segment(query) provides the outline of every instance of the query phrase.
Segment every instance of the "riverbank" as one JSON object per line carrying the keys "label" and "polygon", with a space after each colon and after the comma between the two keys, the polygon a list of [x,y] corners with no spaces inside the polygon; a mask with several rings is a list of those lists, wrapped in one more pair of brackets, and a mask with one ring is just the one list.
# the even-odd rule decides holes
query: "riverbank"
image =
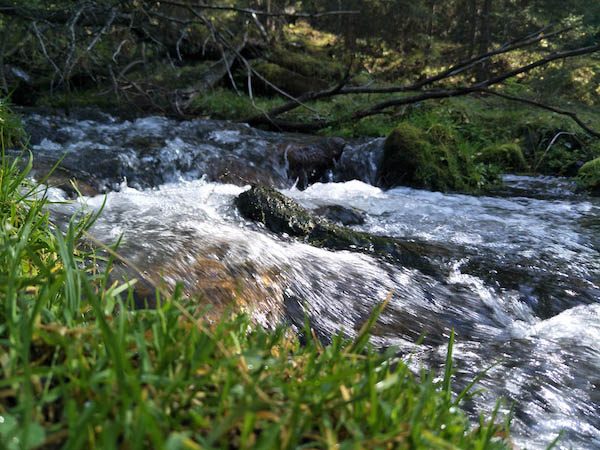
{"label": "riverbank", "polygon": [[[423,163],[418,184],[429,189],[480,193],[495,187],[500,173],[508,173],[573,177],[578,180],[582,188],[593,194],[598,191],[600,172],[589,164],[583,172],[578,171],[586,164],[600,157],[600,140],[588,134],[568,116],[490,96],[452,98],[439,101],[406,106],[397,110],[395,114],[374,116],[357,121],[343,122],[344,110],[362,105],[366,108],[374,95],[359,95],[351,98],[343,97],[311,104],[312,111],[302,110],[285,115],[285,120],[306,124],[318,116],[340,121],[338,125],[320,130],[318,135],[349,139],[369,137],[387,137],[400,127],[412,127],[409,146],[414,148],[410,158],[418,160],[420,154],[429,153],[418,146],[426,140],[432,163]],[[261,110],[273,108],[283,103],[281,99],[270,97],[255,97],[254,102],[246,95],[220,88],[216,89],[196,100],[190,117],[219,120],[242,121]],[[105,107],[124,117],[135,118],[128,106],[95,97],[94,90],[79,94],[75,92],[65,97],[49,97],[41,104],[67,111],[80,107]],[[593,129],[600,129],[597,107],[574,103],[565,106],[574,112]],[[443,178],[462,181],[433,184],[427,180]],[[449,160],[446,166],[439,164]]]}
{"label": "riverbank", "polygon": [[[145,55],[146,48],[141,49],[142,59],[134,61],[117,74],[109,63],[111,76],[86,73],[62,86],[54,86],[54,78],[25,75],[9,77],[15,102],[27,106],[61,108],[67,111],[80,107],[96,107],[130,118],[155,114],[180,120],[207,119],[244,122],[273,131],[297,131],[344,138],[387,137],[400,127],[413,127],[403,148],[414,147],[410,159],[417,160],[423,153],[416,175],[408,175],[409,185],[435,190],[482,194],[496,184],[500,173],[577,177],[580,186],[595,195],[600,187],[599,164],[589,164],[600,157],[598,99],[597,79],[600,67],[594,53],[569,60],[568,54],[554,62],[552,55],[542,70],[523,70],[526,61],[544,60],[553,44],[542,38],[547,31],[542,30],[514,47],[500,47],[493,52],[496,56],[485,64],[488,78],[500,77],[486,89],[474,81],[483,75],[466,70],[477,66],[477,57],[464,67],[455,58],[462,46],[431,38],[423,61],[415,49],[401,52],[385,40],[354,48],[347,46],[339,31],[331,33],[331,25],[318,25],[308,20],[280,24],[277,42],[263,42],[257,35],[239,44],[242,50],[214,51],[210,46],[187,60],[177,50],[177,62],[161,60],[158,54]],[[383,181],[384,188],[402,183]],[[541,49],[529,45],[542,40]]]}
{"label": "riverbank", "polygon": [[[81,243],[96,216],[71,221],[65,234],[49,221],[47,197],[27,181],[29,164],[22,170],[3,155],[0,176],[0,296],[0,342],[2,385],[0,438],[12,448],[236,448],[357,447],[407,447],[509,448],[508,420],[500,424],[496,415],[473,428],[459,404],[464,395],[452,395],[452,338],[443,372],[424,372],[416,376],[396,355],[394,348],[379,353],[368,345],[369,332],[385,304],[380,304],[351,341],[338,334],[328,345],[321,344],[307,324],[298,337],[282,326],[268,332],[250,323],[249,317],[231,312],[214,322],[204,321],[206,301],[181,297],[179,288],[166,295],[159,284],[155,286],[156,309],[131,310],[135,280],[110,282],[108,275],[118,252]],[[24,137],[15,117],[4,108],[2,137],[8,143]]]}

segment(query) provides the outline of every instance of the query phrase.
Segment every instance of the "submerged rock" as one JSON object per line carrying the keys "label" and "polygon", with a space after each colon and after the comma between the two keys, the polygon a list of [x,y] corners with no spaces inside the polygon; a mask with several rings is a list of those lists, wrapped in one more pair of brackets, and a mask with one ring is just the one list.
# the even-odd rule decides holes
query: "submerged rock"
{"label": "submerged rock", "polygon": [[440,271],[429,258],[434,257],[446,256],[444,249],[435,245],[410,241],[403,241],[385,236],[374,235],[354,230],[334,224],[323,218],[318,217],[312,214],[293,200],[272,188],[259,185],[255,185],[249,190],[242,193],[235,199],[235,203],[242,215],[246,218],[263,224],[268,229],[276,233],[286,233],[291,236],[303,238],[309,244],[334,250],[344,250],[365,253],[392,260],[408,267],[415,268],[429,275],[438,275]]}
{"label": "submerged rock", "polygon": [[156,285],[171,295],[175,290],[178,283],[181,288],[183,298],[194,299],[199,313],[210,320],[217,320],[226,313],[232,311],[242,311],[249,314],[262,325],[268,328],[280,323],[284,315],[283,294],[286,284],[281,282],[279,268],[258,268],[252,262],[234,263],[221,260],[227,243],[220,242],[218,247],[197,249],[193,257],[179,258],[173,255],[160,261],[159,264],[142,264],[144,276],[123,265],[116,267],[111,279],[118,280],[136,278],[137,282],[132,289],[135,309],[156,308]]}
{"label": "submerged rock", "polygon": [[[44,180],[45,185],[58,188],[65,192],[68,198],[75,198],[80,194],[86,196],[94,196],[102,193],[102,183],[93,175],[85,171],[61,165],[55,168],[55,162],[42,157],[34,158],[33,165],[29,173],[37,182]],[[23,168],[25,166],[26,160],[22,157],[19,162]],[[6,152],[17,158],[18,153],[11,151]]]}
{"label": "submerged rock", "polygon": [[266,167],[258,166],[234,157],[221,157],[219,158],[211,158],[211,162],[207,166],[207,174],[208,180],[223,183],[227,183],[242,186],[256,184],[262,184],[277,187],[286,187],[290,185],[287,177],[270,167]]}
{"label": "submerged rock", "polygon": [[365,223],[366,219],[366,213],[358,208],[349,208],[339,205],[324,205],[315,209],[313,212],[319,216],[323,217],[332,222],[339,223],[346,226],[353,225],[361,225]]}

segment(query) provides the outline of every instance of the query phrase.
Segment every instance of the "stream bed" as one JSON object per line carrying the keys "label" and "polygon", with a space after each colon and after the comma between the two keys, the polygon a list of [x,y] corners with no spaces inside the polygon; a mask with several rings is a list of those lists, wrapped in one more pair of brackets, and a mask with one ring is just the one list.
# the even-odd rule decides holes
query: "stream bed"
{"label": "stream bed", "polygon": [[[126,121],[92,109],[67,115],[57,112],[23,111],[39,175],[65,153],[63,180],[57,179],[49,195],[56,200],[66,200],[74,194],[66,179],[77,177],[83,197],[51,206],[54,220],[63,225],[82,208],[90,212],[101,207],[106,197],[105,209],[90,233],[108,245],[123,237],[119,252],[152,277],[163,277],[168,285],[183,280],[185,293],[222,309],[234,305],[251,313],[257,322],[268,328],[283,322],[301,328],[305,315],[322,340],[342,330],[350,336],[358,331],[375,305],[391,295],[391,300],[373,330],[372,344],[382,347],[397,346],[399,354],[414,366],[439,369],[443,363],[450,332],[456,330],[454,389],[459,392],[482,371],[497,363],[475,387],[485,389],[464,406],[476,417],[481,412],[489,414],[499,397],[505,399],[501,411],[507,414],[514,402],[513,439],[519,447],[544,448],[563,430],[559,448],[600,448],[600,200],[581,195],[570,181],[551,177],[504,176],[504,187],[492,196],[473,196],[439,193],[400,187],[385,191],[375,186],[376,166],[382,152],[381,138],[354,142],[263,132],[244,125],[210,121],[175,121],[155,116]],[[255,182],[271,184],[309,210],[325,211],[337,208],[355,212],[360,217],[349,226],[356,230],[424,243],[442,250],[433,258],[439,266],[439,277],[364,253],[317,248],[285,235],[277,235],[242,217],[234,205],[234,198]],[[315,153],[317,148],[335,160],[332,166],[315,157],[302,169],[298,155]]]}

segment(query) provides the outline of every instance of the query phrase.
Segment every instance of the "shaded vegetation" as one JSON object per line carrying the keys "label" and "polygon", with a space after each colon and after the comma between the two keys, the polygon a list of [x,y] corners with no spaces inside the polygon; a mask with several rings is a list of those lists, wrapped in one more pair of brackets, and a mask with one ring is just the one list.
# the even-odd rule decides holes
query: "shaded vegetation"
{"label": "shaded vegetation", "polygon": [[[420,2],[368,0],[341,2],[224,0],[216,6],[193,0],[167,1],[98,0],[77,4],[65,0],[44,4],[31,0],[20,2],[0,1],[0,26],[4,41],[0,48],[0,87],[18,103],[66,107],[95,105],[137,114],[158,113],[184,118],[205,117],[248,121],[252,125],[278,130],[308,131],[341,136],[387,136],[404,121],[428,134],[434,122],[439,124],[453,144],[440,142],[433,136],[420,160],[419,185],[434,189],[472,191],[494,180],[494,173],[504,170],[574,176],[584,163],[598,156],[598,102],[600,95],[599,25],[600,7],[581,0],[532,2],[511,0],[502,4],[488,0],[445,0],[441,2]],[[452,175],[439,168],[446,164]]]}
{"label": "shaded vegetation", "polygon": [[425,131],[408,123],[400,124],[385,140],[383,157],[377,176],[381,185],[388,188],[400,185],[404,185],[431,190],[473,192],[496,182],[498,173],[494,168],[483,163],[475,163],[474,150],[468,141],[460,141],[457,132],[451,123],[434,122]]}
{"label": "shaded vegetation", "polygon": [[596,195],[600,195],[600,157],[586,163],[580,168],[577,176],[580,183],[587,189]]}
{"label": "shaded vegetation", "polygon": [[483,148],[480,153],[476,157],[476,161],[488,164],[493,164],[501,168],[505,171],[521,171],[529,167],[523,155],[521,147],[516,141],[512,143],[496,144]]}

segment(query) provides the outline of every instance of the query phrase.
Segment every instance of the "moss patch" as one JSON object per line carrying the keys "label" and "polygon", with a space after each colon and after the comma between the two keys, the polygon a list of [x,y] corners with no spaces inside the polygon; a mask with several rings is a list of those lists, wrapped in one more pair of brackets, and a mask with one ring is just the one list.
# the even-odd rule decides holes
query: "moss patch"
{"label": "moss patch", "polygon": [[328,80],[341,80],[343,76],[344,72],[343,66],[338,62],[333,60],[326,52],[312,53],[305,50],[291,50],[280,47],[271,52],[268,58],[271,62],[303,76]]}
{"label": "moss patch", "polygon": [[385,188],[389,188],[400,185],[443,191],[475,192],[487,185],[496,181],[496,171],[482,163],[476,164],[473,155],[473,149],[467,141],[461,140],[451,125],[447,124],[434,124],[426,132],[409,123],[402,123],[389,135],[384,144],[384,154],[378,170],[378,183]]}
{"label": "moss patch", "polygon": [[[316,91],[324,89],[328,87],[328,83],[318,78],[305,76],[275,64],[267,62],[260,62],[254,65],[254,69],[262,75],[267,80],[285,92],[294,96],[298,96],[311,91]],[[254,84],[261,93],[275,93],[276,91],[271,86],[255,77]]]}
{"label": "moss patch", "polygon": [[523,154],[521,147],[516,141],[511,143],[496,144],[485,147],[476,157],[477,162],[496,165],[505,169],[521,170],[526,169],[528,165]]}
{"label": "moss patch", "polygon": [[229,89],[217,88],[206,92],[201,95],[195,96],[190,107],[192,113],[217,119],[240,120],[258,113],[260,109],[267,110],[275,107],[281,104],[283,100],[263,97],[254,97],[256,107],[254,106],[251,99],[245,95],[239,95]]}
{"label": "moss patch", "polygon": [[599,157],[584,164],[579,170],[577,177],[580,184],[590,191],[594,195],[600,195],[600,157]]}
{"label": "moss patch", "polygon": [[36,101],[36,106],[46,106],[58,108],[63,108],[67,109],[79,107],[96,107],[110,109],[114,109],[120,106],[118,99],[113,93],[109,95],[97,89],[92,88],[88,89],[74,89],[70,91],[60,91],[54,94],[46,93],[39,97]]}

